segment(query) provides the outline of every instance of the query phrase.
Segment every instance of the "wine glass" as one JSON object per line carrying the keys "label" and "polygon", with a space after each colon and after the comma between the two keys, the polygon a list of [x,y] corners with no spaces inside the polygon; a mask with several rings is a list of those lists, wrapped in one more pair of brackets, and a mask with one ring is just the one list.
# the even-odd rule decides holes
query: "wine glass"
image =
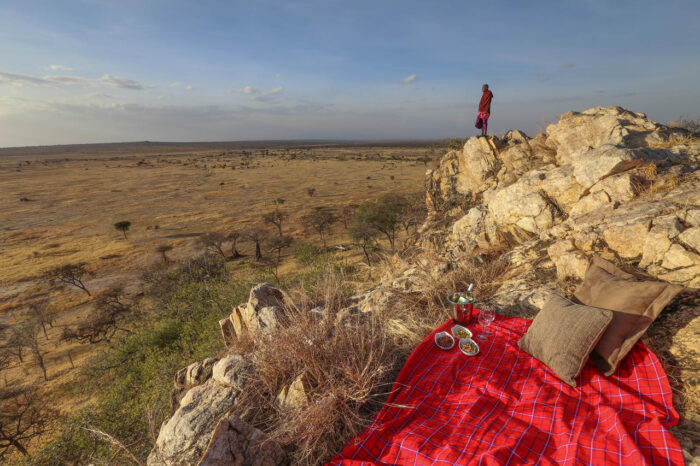
{"label": "wine glass", "polygon": [[489,306],[482,306],[479,313],[478,318],[479,323],[483,326],[483,330],[477,338],[481,340],[485,340],[492,334],[488,331],[488,327],[495,319],[495,313],[493,309]]}

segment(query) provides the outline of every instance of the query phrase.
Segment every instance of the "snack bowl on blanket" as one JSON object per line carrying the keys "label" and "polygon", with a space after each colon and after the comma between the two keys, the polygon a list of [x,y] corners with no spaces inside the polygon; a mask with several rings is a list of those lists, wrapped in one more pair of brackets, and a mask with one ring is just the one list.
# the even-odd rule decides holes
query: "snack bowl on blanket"
{"label": "snack bowl on blanket", "polygon": [[455,338],[459,339],[463,339],[470,338],[473,336],[472,332],[468,329],[467,328],[460,325],[454,325],[451,330],[452,334]]}
{"label": "snack bowl on blanket", "polygon": [[440,348],[444,350],[450,349],[455,346],[455,341],[454,337],[447,332],[443,331],[435,334],[435,344]]}
{"label": "snack bowl on blanket", "polygon": [[459,340],[459,348],[465,355],[469,356],[473,356],[479,353],[479,346],[475,341],[470,338],[463,338]]}

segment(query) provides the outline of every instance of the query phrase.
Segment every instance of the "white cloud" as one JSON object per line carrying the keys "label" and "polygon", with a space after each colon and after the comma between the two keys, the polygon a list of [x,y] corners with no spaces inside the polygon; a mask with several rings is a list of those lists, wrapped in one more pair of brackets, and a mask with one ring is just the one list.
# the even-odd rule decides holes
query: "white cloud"
{"label": "white cloud", "polygon": [[170,84],[169,87],[178,87],[182,86],[182,83],[178,82],[174,82]]}
{"label": "white cloud", "polygon": [[54,71],[72,71],[72,68],[68,66],[52,64],[48,66],[50,67],[49,68]]}
{"label": "white cloud", "polygon": [[191,85],[187,85],[189,86],[186,86],[185,90],[190,91],[191,91],[195,88]]}
{"label": "white cloud", "polygon": [[277,79],[279,79],[281,75],[278,73],[277,73],[273,76]]}
{"label": "white cloud", "polygon": [[263,96],[270,96],[278,94],[282,92],[283,88],[284,87],[280,86],[270,90],[264,91],[260,94]]}
{"label": "white cloud", "polygon": [[136,81],[130,79],[113,76],[105,74],[98,80],[103,84],[108,87],[139,90],[143,89],[143,85],[142,85]]}
{"label": "white cloud", "polygon": [[249,85],[245,85],[247,86],[243,87],[242,91],[244,94],[251,95],[257,93],[258,91],[257,89]]}
{"label": "white cloud", "polygon": [[260,95],[253,97],[253,100],[260,101],[265,101],[274,100],[275,96],[279,94],[283,91],[283,87],[281,86],[275,88],[261,92]]}
{"label": "white cloud", "polygon": [[26,84],[42,85],[49,84],[42,78],[34,77],[25,75],[21,75],[9,73],[0,72],[0,83],[6,83],[18,86],[22,86]]}
{"label": "white cloud", "polygon": [[89,93],[91,94],[87,94],[87,97],[94,99],[114,99],[114,97],[110,95],[102,93]]}
{"label": "white cloud", "polygon": [[0,83],[6,83],[17,86],[30,85],[60,87],[73,86],[90,88],[103,87],[137,90],[141,90],[145,87],[140,83],[130,79],[118,77],[106,74],[97,79],[92,79],[78,76],[62,75],[49,75],[41,77],[0,72]]}
{"label": "white cloud", "polygon": [[415,74],[411,74],[413,75],[408,76],[402,80],[402,84],[410,84],[418,80],[419,79],[417,75]]}

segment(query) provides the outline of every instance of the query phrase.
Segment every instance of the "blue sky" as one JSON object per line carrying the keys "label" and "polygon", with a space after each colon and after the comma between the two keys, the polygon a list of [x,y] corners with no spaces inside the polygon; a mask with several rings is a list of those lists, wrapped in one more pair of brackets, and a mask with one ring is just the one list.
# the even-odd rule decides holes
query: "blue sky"
{"label": "blue sky", "polygon": [[680,117],[700,119],[700,3],[696,1],[485,1],[245,1],[21,1],[0,1],[0,146],[149,140],[180,141],[309,138],[376,139],[424,139],[475,135],[473,124],[482,82],[489,83],[495,95],[489,129],[496,132],[519,128],[533,134],[544,122],[553,122],[562,113],[602,105],[621,105],[661,122]]}

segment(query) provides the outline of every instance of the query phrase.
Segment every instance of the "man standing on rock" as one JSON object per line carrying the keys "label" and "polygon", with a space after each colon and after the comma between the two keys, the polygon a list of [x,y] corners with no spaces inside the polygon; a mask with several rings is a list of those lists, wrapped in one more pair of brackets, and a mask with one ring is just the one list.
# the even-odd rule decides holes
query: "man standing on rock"
{"label": "man standing on rock", "polygon": [[491,102],[493,98],[493,93],[489,89],[488,84],[484,84],[482,87],[483,94],[480,101],[478,109],[478,114],[475,126],[482,130],[481,136],[487,136],[487,125],[488,119],[490,115],[490,110]]}

